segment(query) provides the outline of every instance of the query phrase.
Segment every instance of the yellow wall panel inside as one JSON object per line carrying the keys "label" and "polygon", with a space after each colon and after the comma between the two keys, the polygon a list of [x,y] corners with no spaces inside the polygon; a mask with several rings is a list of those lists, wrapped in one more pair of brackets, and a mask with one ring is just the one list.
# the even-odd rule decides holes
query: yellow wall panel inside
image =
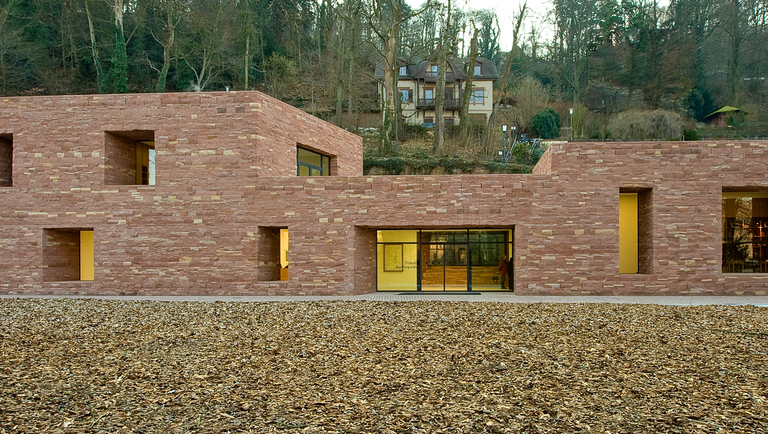
{"label": "yellow wall panel inside", "polygon": [[638,195],[635,193],[621,193],[619,200],[619,273],[628,274],[638,273]]}
{"label": "yellow wall panel inside", "polygon": [[94,231],[80,231],[80,280],[86,281],[90,281],[94,280]]}

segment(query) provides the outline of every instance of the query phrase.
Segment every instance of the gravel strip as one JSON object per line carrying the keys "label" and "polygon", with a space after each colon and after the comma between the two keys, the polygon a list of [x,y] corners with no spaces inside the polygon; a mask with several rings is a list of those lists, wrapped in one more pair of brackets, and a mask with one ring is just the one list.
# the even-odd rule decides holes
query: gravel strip
{"label": "gravel strip", "polygon": [[0,299],[0,432],[88,433],[105,432],[179,433],[184,432],[439,433],[526,432],[765,432],[768,428],[768,308],[751,306],[671,306],[616,304],[529,304],[420,301],[414,302],[332,301],[249,303],[211,303],[74,299]]}

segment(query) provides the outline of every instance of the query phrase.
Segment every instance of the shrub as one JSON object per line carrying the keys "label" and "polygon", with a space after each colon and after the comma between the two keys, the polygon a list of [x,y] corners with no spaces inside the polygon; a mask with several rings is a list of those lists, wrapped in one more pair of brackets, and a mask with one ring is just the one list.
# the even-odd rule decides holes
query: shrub
{"label": "shrub", "polygon": [[664,110],[646,111],[631,110],[614,115],[609,122],[608,127],[611,137],[620,140],[679,140],[682,135],[682,124],[681,117],[676,113]]}
{"label": "shrub", "polygon": [[402,135],[402,139],[407,140],[426,139],[431,137],[430,135],[431,129],[423,126],[419,124],[412,124],[408,122],[404,120],[400,123]]}
{"label": "shrub", "polygon": [[700,138],[696,130],[695,129],[691,129],[689,130],[684,130],[683,132],[683,136],[684,140],[689,141],[695,141],[700,140]]}
{"label": "shrub", "polygon": [[551,139],[559,136],[560,124],[560,116],[551,108],[546,108],[532,117],[531,122],[531,132],[538,135],[541,139]]}
{"label": "shrub", "polygon": [[519,164],[527,165],[531,164],[532,154],[530,146],[526,143],[519,143],[512,149],[512,153],[515,158],[515,162]]}

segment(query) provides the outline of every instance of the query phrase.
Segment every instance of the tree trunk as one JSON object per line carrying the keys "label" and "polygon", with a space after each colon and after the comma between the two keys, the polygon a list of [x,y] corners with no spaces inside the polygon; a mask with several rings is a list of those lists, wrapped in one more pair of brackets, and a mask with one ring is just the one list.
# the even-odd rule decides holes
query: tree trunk
{"label": "tree trunk", "polygon": [[450,41],[452,37],[451,32],[451,0],[448,0],[445,26],[441,29],[440,36],[441,42],[438,47],[436,60],[438,65],[435,94],[435,110],[434,117],[435,121],[432,150],[433,154],[445,154],[445,131],[444,120],[445,92],[448,52],[451,47]]}
{"label": "tree trunk", "polygon": [[91,45],[91,51],[92,57],[96,71],[98,91],[101,94],[106,93],[106,81],[103,76],[102,67],[100,63],[96,42],[95,34],[92,16],[88,4],[88,0],[83,3],[85,3],[86,14],[88,22]]}
{"label": "tree trunk", "polygon": [[466,79],[462,96],[460,115],[460,126],[462,134],[468,134],[470,125],[469,114],[469,105],[473,89],[474,66],[478,55],[478,39],[479,29],[474,27],[473,35],[471,39],[470,46],[469,58],[466,65]]}
{"label": "tree trunk", "polygon": [[498,97],[493,97],[493,102],[492,113],[489,119],[485,150],[488,155],[494,151],[496,141],[493,131],[498,113],[498,108],[502,95],[505,91],[511,73],[511,69],[517,44],[519,32],[527,7],[527,1],[520,7],[513,35],[512,47],[510,51],[506,67],[500,83]]}
{"label": "tree trunk", "polygon": [[447,64],[447,49],[445,45],[441,44],[438,49],[436,62],[438,66],[435,92],[434,97],[434,130],[432,152],[434,154],[443,154],[445,150],[444,147],[444,103],[445,87]]}
{"label": "tree trunk", "polygon": [[110,69],[110,78],[112,82],[115,93],[127,93],[127,49],[124,35],[123,16],[123,0],[114,0],[113,7],[115,22],[115,45],[113,57],[113,62]]}
{"label": "tree trunk", "polygon": [[173,21],[173,17],[170,9],[166,11],[167,15],[167,24],[169,28],[169,32],[168,39],[164,45],[163,43],[163,65],[158,76],[158,80],[155,91],[159,93],[165,92],[166,87],[167,75],[170,67],[171,57],[171,53],[175,40],[175,24]]}
{"label": "tree trunk", "polygon": [[249,83],[249,67],[250,45],[251,33],[249,28],[246,35],[246,42],[244,60],[244,85],[243,89],[248,91]]}

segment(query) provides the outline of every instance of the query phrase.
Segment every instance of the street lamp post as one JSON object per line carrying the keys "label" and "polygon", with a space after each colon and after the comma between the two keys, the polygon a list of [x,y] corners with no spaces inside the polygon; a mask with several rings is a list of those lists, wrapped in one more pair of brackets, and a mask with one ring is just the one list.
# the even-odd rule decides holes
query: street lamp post
{"label": "street lamp post", "polygon": [[502,162],[506,163],[508,159],[507,150],[508,137],[507,132],[508,126],[506,125],[502,125],[503,139],[503,150],[499,152],[502,158]]}
{"label": "street lamp post", "polygon": [[568,141],[573,141],[573,113],[574,109],[572,108],[569,109],[570,119],[570,140]]}

